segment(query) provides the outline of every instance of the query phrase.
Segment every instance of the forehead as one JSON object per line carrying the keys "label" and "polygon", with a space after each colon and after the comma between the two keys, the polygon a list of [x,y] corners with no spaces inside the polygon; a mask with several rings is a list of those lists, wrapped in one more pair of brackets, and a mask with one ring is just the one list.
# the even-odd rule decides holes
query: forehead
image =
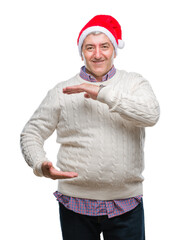
{"label": "forehead", "polygon": [[108,43],[112,45],[112,44],[109,38],[103,33],[97,33],[99,34],[94,33],[90,33],[85,39],[83,45],[90,44],[99,44]]}

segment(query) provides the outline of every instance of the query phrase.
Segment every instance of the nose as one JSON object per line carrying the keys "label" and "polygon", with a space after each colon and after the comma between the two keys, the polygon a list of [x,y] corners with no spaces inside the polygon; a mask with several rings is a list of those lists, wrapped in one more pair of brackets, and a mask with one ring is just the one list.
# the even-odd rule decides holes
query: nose
{"label": "nose", "polygon": [[101,58],[102,54],[101,56],[101,50],[98,46],[95,50],[94,55],[95,58],[97,59]]}

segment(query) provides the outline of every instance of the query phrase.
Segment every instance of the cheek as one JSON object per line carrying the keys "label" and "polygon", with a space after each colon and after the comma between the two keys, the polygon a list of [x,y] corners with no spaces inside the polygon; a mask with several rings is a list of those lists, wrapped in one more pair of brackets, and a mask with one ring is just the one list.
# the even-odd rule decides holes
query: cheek
{"label": "cheek", "polygon": [[109,62],[109,63],[113,63],[115,56],[115,52],[114,51],[109,53],[106,55],[106,56]]}
{"label": "cheek", "polygon": [[115,51],[113,51],[113,52],[110,58],[111,58],[111,61],[114,61],[115,55]]}
{"label": "cheek", "polygon": [[84,61],[88,61],[89,59],[89,54],[82,52],[82,60]]}

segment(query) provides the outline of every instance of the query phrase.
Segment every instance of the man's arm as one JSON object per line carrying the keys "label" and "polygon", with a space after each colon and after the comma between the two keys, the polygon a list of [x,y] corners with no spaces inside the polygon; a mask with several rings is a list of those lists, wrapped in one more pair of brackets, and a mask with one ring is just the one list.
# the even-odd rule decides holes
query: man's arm
{"label": "man's arm", "polygon": [[60,112],[58,93],[56,87],[55,89],[50,90],[47,95],[26,125],[23,130],[21,134],[21,138],[20,140],[22,152],[26,161],[31,168],[32,166],[35,175],[48,177],[52,179],[57,179],[73,177],[77,176],[77,173],[66,173],[56,170],[46,157],[46,154],[43,147],[45,141],[55,130],[59,120]]}
{"label": "man's arm", "polygon": [[132,79],[134,84],[128,92],[124,92],[121,87],[121,83],[115,85],[109,85],[103,88],[99,91],[99,86],[91,84],[85,83],[79,85],[71,86],[67,87],[63,89],[63,93],[72,94],[81,92],[85,92],[84,96],[87,98],[91,98],[99,101],[108,105],[110,112],[116,112],[120,114],[122,118],[131,122],[136,126],[141,127],[146,127],[155,125],[159,118],[159,105],[153,92],[151,87],[148,82],[148,81],[138,74],[132,73]]}
{"label": "man's arm", "polygon": [[100,87],[92,84],[86,83],[82,83],[84,84],[70,86],[63,88],[63,93],[68,94],[74,94],[78,93],[85,92],[84,97],[89,98],[91,98],[95,100],[97,99],[97,96],[100,89]]}

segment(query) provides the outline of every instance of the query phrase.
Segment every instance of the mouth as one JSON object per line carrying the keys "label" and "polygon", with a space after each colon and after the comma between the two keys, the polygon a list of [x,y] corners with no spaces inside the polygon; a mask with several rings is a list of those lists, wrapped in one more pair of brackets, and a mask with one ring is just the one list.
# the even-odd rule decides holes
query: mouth
{"label": "mouth", "polygon": [[99,61],[95,60],[97,61],[91,61],[95,64],[100,64],[104,63],[104,60],[97,60]]}

